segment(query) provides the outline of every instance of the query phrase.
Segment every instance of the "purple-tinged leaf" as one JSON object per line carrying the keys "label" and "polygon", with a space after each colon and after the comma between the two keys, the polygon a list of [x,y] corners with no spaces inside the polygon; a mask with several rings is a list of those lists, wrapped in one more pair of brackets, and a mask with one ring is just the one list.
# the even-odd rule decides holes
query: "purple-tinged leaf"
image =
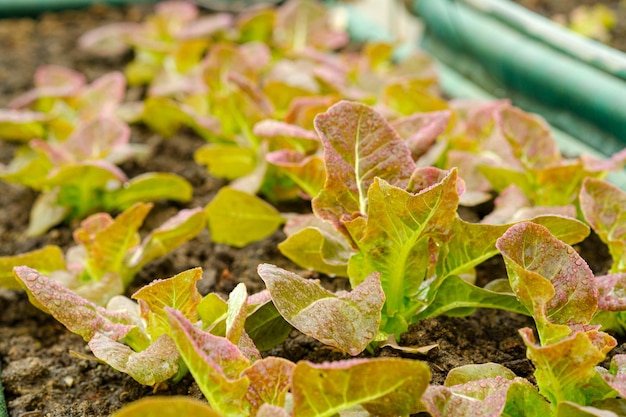
{"label": "purple-tinged leaf", "polygon": [[564,401],[569,401],[583,405],[589,405],[595,400],[605,399],[612,390],[608,384],[604,381],[596,367],[615,346],[617,342],[614,338],[591,327],[585,330],[576,331],[555,343],[542,346],[536,344],[532,329],[524,328],[519,331],[527,348],[527,355],[536,367],[535,375],[540,392],[554,405]]}
{"label": "purple-tinged leaf", "polygon": [[387,318],[405,314],[408,307],[406,303],[411,300],[413,312],[417,310],[416,305],[419,288],[426,279],[432,276],[438,255],[438,247],[447,243],[453,237],[453,226],[458,204],[457,179],[456,170],[452,170],[438,183],[414,195],[377,178],[369,189],[368,195],[369,205],[364,236],[357,243],[360,252],[350,259],[348,273],[353,285],[360,283],[366,275],[376,271],[381,274],[381,283],[386,295],[386,301],[384,313]]}
{"label": "purple-tinged leaf", "polygon": [[293,99],[290,103],[285,116],[285,122],[290,124],[299,126],[310,131],[314,129],[314,120],[317,114],[325,112],[325,111],[339,100],[333,96],[312,96],[310,97],[298,97]]}
{"label": "purple-tinged leaf", "polygon": [[225,31],[233,25],[233,16],[226,13],[217,13],[206,16],[203,16],[192,21],[188,24],[184,26],[176,33],[175,38],[181,41],[186,41],[196,39],[210,38],[214,34]]}
{"label": "purple-tinged leaf", "polygon": [[45,133],[44,122],[48,120],[48,116],[42,113],[23,110],[18,110],[0,109],[0,139],[26,142],[35,138],[41,138]]}
{"label": "purple-tinged leaf", "polygon": [[166,308],[167,313],[171,328],[171,335],[182,357],[202,392],[214,409],[230,417],[243,417],[248,415],[244,408],[244,399],[249,387],[249,379],[241,376],[242,372],[251,365],[249,360],[241,353],[237,347],[225,338],[212,335],[204,332],[193,325],[180,313],[174,310]]}
{"label": "purple-tinged leaf", "polygon": [[205,210],[212,239],[216,242],[242,247],[252,242],[263,239],[271,234],[283,223],[283,219],[275,208],[256,196],[227,187],[223,187],[212,201],[206,206]]}
{"label": "purple-tinged leaf", "polygon": [[619,417],[623,415],[626,410],[626,406],[623,399],[618,399],[613,398],[594,402],[594,406],[585,406],[571,402],[566,401],[559,403],[556,409],[556,417]]}
{"label": "purple-tinged leaf", "polygon": [[118,313],[109,311],[86,300],[31,268],[23,266],[14,268],[15,276],[27,291],[31,303],[43,311],[50,314],[74,333],[78,334],[86,341],[90,341],[97,332],[113,340],[118,340],[124,337],[133,327],[131,317],[124,313]]}
{"label": "purple-tinged leaf", "polygon": [[280,150],[293,149],[304,153],[316,150],[319,143],[319,138],[315,132],[296,125],[270,119],[266,119],[254,125],[253,132],[256,136],[271,139],[271,149],[276,149]]}
{"label": "purple-tinged leaf", "polygon": [[76,100],[75,107],[79,110],[80,120],[89,120],[98,117],[108,117],[113,116],[117,107],[121,104],[124,99],[126,88],[126,80],[123,74],[117,70],[106,74],[100,77],[82,89]]}
{"label": "purple-tinged leaf", "polygon": [[399,188],[405,188],[415,168],[408,146],[389,125],[381,115],[366,105],[353,102],[342,101],[334,105],[325,113],[318,115],[315,120],[315,127],[324,145],[327,177],[323,191],[313,201],[313,207],[316,214],[323,219],[331,222],[339,229],[345,232],[342,220],[367,213],[367,192],[375,178],[380,178]]}
{"label": "purple-tinged leaf", "polygon": [[[69,153],[71,161],[75,161],[109,159],[110,156],[115,155],[121,157],[126,156],[130,156],[131,150],[127,147],[130,137],[130,130],[129,126],[113,117],[107,116],[101,116],[83,123],[78,124],[75,131],[59,147],[62,152]],[[114,162],[120,161],[120,158],[116,157]]]}
{"label": "purple-tinged leaf", "polygon": [[500,365],[494,364],[460,366],[452,370],[446,379],[444,386],[430,385],[423,396],[424,403],[429,413],[434,417],[472,417],[478,415],[487,417],[512,416],[542,417],[551,415],[550,406],[531,383],[521,378],[515,377],[514,373]]}
{"label": "purple-tinged leaf", "polygon": [[613,154],[608,158],[596,158],[590,155],[586,154],[581,155],[580,158],[584,166],[586,171],[597,175],[601,175],[610,171],[617,171],[622,168],[626,162],[626,149],[623,149]]}
{"label": "purple-tinged leaf", "polygon": [[617,311],[626,311],[626,273],[620,273],[614,274],[600,276],[596,276],[594,282],[598,291],[598,310],[618,312]]}
{"label": "purple-tinged leaf", "polygon": [[607,245],[613,261],[611,268],[611,273],[626,272],[626,193],[605,181],[592,178],[585,178],[580,194],[580,208],[586,220],[604,243]]}
{"label": "purple-tinged leaf", "polygon": [[86,79],[84,75],[71,69],[55,65],[40,66],[36,71],[34,82],[35,88],[17,97],[9,103],[9,108],[15,109],[19,109],[27,107],[40,98],[47,97],[66,97],[71,96],[78,92],[86,83]]}
{"label": "purple-tinged leaf", "polygon": [[201,296],[196,287],[196,283],[202,278],[202,268],[194,268],[178,274],[168,279],[156,280],[141,288],[133,294],[132,298],[138,300],[142,316],[147,324],[147,330],[153,340],[168,332],[169,328],[168,317],[165,310],[166,307],[177,310],[187,320],[195,322],[199,319],[196,309],[201,300]]}
{"label": "purple-tinged leaf", "polygon": [[332,26],[328,8],[321,4],[308,0],[294,0],[286,3],[277,10],[273,36],[273,41],[280,49],[297,51],[309,46],[323,50],[333,50],[344,46],[349,40],[348,33],[335,30]]}
{"label": "purple-tinged leaf", "polygon": [[148,97],[144,102],[142,119],[148,126],[152,130],[167,138],[172,136],[179,130],[181,126],[189,126],[205,139],[209,140],[221,132],[221,125],[219,120],[212,116],[205,114],[200,114],[191,107],[182,103],[180,103],[166,97]]}
{"label": "purple-tinged leaf", "polygon": [[429,113],[418,113],[398,119],[392,122],[391,125],[402,138],[407,142],[408,146],[411,151],[413,159],[417,160],[428,151],[439,135],[444,132],[450,119],[451,112],[448,110]]}
{"label": "purple-tinged leaf", "polygon": [[162,335],[143,351],[137,353],[127,346],[97,332],[88,344],[93,354],[113,368],[129,375],[138,382],[144,385],[154,386],[175,376],[178,371],[178,362],[180,357],[175,345],[170,337],[166,335]]}
{"label": "purple-tinged leaf", "polygon": [[380,313],[385,298],[377,274],[372,274],[349,293],[342,292],[335,294],[326,290],[317,282],[306,279],[270,264],[260,264],[257,270],[269,290],[276,308],[287,321],[302,332],[324,343],[335,347],[352,355],[356,355],[363,351],[368,343],[372,341],[377,333],[381,318]]}
{"label": "purple-tinged leaf", "polygon": [[142,25],[137,23],[125,22],[105,25],[87,32],[78,39],[78,47],[95,55],[106,57],[121,55],[129,49],[131,38],[142,30]]}
{"label": "purple-tinged leaf", "polygon": [[244,400],[250,405],[250,415],[257,415],[257,412],[263,404],[267,404],[282,407],[285,405],[285,398],[287,393],[291,387],[292,375],[296,365],[292,362],[282,358],[276,357],[267,357],[252,364],[250,367],[243,371],[242,376],[246,377],[250,380],[250,384]]}
{"label": "purple-tinged leaf", "polygon": [[151,208],[151,204],[138,203],[132,207],[118,215],[114,221],[107,213],[99,213],[91,216],[81,222],[81,227],[74,232],[75,241],[85,247],[87,254],[85,269],[91,279],[97,281],[107,272],[114,272],[119,273],[127,286],[132,277],[125,274],[125,260],[130,250],[139,244],[139,236],[138,231]]}
{"label": "purple-tinged leaf", "polygon": [[597,308],[598,292],[594,283],[594,276],[588,265],[573,248],[554,237],[544,226],[532,223],[520,223],[511,227],[496,243],[497,248],[503,255],[512,289],[519,300],[534,317],[541,340],[544,344],[558,341],[572,332],[568,326],[585,325],[589,323]]}
{"label": "purple-tinged leaf", "polygon": [[431,376],[428,366],[421,361],[392,358],[379,358],[377,359],[356,359],[320,364],[301,361],[296,365],[293,376],[292,390],[294,405],[293,415],[300,417],[330,417],[355,405],[361,405],[375,416],[388,417],[417,413],[423,409],[421,398],[428,385]]}
{"label": "purple-tinged leaf", "polygon": [[263,404],[259,409],[255,417],[291,417],[291,414],[287,412],[284,408],[268,404]]}
{"label": "purple-tinged leaf", "polygon": [[326,178],[326,171],[323,159],[318,155],[306,156],[296,151],[285,150],[268,153],[266,156],[267,161],[277,167],[296,183],[306,195],[304,198],[312,198],[318,195],[324,185]]}
{"label": "purple-tinged leaf", "polygon": [[507,106],[500,109],[496,114],[496,118],[498,125],[502,132],[509,142],[516,157],[528,168],[542,169],[560,163],[562,159],[558,146],[551,133],[549,125],[540,116],[524,112],[524,111],[513,106]]}
{"label": "purple-tinged leaf", "polygon": [[187,396],[164,396],[160,397],[157,396],[153,397],[145,397],[126,405],[121,409],[113,413],[111,417],[179,417],[183,415],[198,417],[224,417],[224,415],[214,410],[205,403]]}
{"label": "purple-tinged leaf", "polygon": [[321,220],[313,215],[301,215],[289,220],[285,227],[285,232],[289,237],[278,245],[280,252],[298,265],[302,267],[324,273],[333,276],[342,276],[347,277],[347,267],[349,259],[355,252],[345,237],[341,234],[329,223]]}
{"label": "purple-tinged leaf", "polygon": [[600,367],[597,368],[603,378],[611,387],[617,391],[622,398],[626,397],[626,354],[616,354],[611,360],[610,366],[608,370],[606,370]]}
{"label": "purple-tinged leaf", "polygon": [[62,251],[58,246],[49,245],[42,248],[25,253],[13,256],[0,256],[0,287],[12,289],[21,289],[22,287],[15,279],[13,269],[15,267],[24,265],[36,270],[44,275],[48,275],[54,271],[67,269],[66,267]]}

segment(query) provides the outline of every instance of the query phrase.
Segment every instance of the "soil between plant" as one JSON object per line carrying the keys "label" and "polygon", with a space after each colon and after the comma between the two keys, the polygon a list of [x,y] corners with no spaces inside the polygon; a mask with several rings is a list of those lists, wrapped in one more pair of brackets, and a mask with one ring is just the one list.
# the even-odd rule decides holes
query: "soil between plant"
{"label": "soil between plant", "polygon": [[[0,363],[2,367],[2,380],[11,417],[79,417],[104,416],[116,411],[124,404],[145,396],[182,394],[202,398],[200,391],[189,375],[178,383],[160,386],[155,390],[138,384],[131,378],[95,361],[74,357],[72,351],[84,356],[90,354],[85,342],[48,316],[31,306],[23,292],[0,289]],[[64,65],[81,71],[91,80],[109,71],[122,68],[126,59],[97,59],[82,54],[75,47],[75,40],[87,30],[112,21],[140,20],[151,9],[134,6],[120,9],[95,7],[88,10],[46,14],[36,19],[7,19],[0,22],[0,108],[5,107],[11,98],[31,87],[35,68],[44,64]],[[423,356],[404,354],[388,347],[377,350],[374,356],[403,356],[427,361],[433,373],[432,384],[442,384],[448,371],[457,366],[473,363],[496,362],[508,367],[519,376],[532,379],[532,369],[517,329],[532,325],[532,319],[506,312],[482,309],[465,318],[441,317],[420,322],[401,338],[400,344],[422,346],[435,344],[439,346]],[[263,284],[255,271],[259,263],[272,263],[314,278],[319,278],[330,288],[348,288],[346,280],[325,278],[299,269],[281,255],[275,246],[285,237],[281,232],[240,250],[211,242],[209,233],[205,231],[195,240],[184,245],[168,256],[148,265],[138,276],[126,295],[157,278],[166,278],[189,268],[201,266],[205,272],[199,286],[201,293],[216,291],[225,297],[238,282],[244,282],[251,293],[263,290]],[[203,168],[193,162],[192,153],[205,142],[186,130],[166,141],[141,127],[134,126],[132,140],[150,145],[153,153],[144,162],[128,162],[121,167],[131,177],[147,171],[171,171],[186,177],[194,185],[194,200],[188,204],[157,203],[146,222],[146,230],[152,229],[181,208],[205,206],[224,183],[208,176]],[[13,255],[52,244],[66,248],[72,245],[71,234],[77,223],[56,228],[43,237],[28,238],[23,235],[35,193],[22,187],[0,182],[0,255]],[[341,359],[346,356],[294,331],[286,342],[265,354],[318,362]],[[596,274],[606,272],[608,264],[607,251],[597,239],[591,238],[577,247]],[[483,285],[493,279],[506,276],[502,260],[496,258],[479,267],[478,282]],[[16,146],[0,141],[0,162],[8,163]],[[302,210],[302,205],[281,207],[282,211]],[[620,338],[618,348],[612,353],[626,352]]]}

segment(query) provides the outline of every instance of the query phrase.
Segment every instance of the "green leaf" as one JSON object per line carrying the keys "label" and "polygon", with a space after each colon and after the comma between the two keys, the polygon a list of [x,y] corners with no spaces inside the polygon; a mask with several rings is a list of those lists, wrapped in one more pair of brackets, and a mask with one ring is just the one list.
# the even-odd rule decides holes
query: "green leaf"
{"label": "green leaf", "polygon": [[314,212],[321,218],[329,221],[341,230],[345,231],[342,220],[346,215],[349,219],[358,214],[367,213],[368,189],[376,178],[382,179],[396,187],[405,188],[415,167],[410,151],[405,143],[391,127],[381,115],[366,105],[353,102],[342,101],[332,106],[327,112],[318,115],[315,119],[315,128],[324,146],[327,176],[324,188],[313,201]]}
{"label": "green leaf", "polygon": [[383,416],[394,416],[407,415],[422,411],[421,397],[428,385],[431,376],[428,366],[421,361],[392,358],[378,358],[376,359],[356,359],[320,364],[314,364],[304,361],[297,363],[293,376],[292,391],[294,403],[294,415],[300,417],[330,417],[355,405],[361,405],[374,415]]}
{"label": "green leaf", "polygon": [[242,335],[247,315],[246,307],[247,303],[247,293],[245,284],[239,283],[229,295],[226,319],[226,338],[234,344],[238,344]]}
{"label": "green leaf", "polygon": [[210,144],[202,147],[195,152],[194,159],[198,164],[206,165],[209,174],[216,177],[231,180],[242,177],[251,173],[257,165],[257,152],[252,148],[226,144]]}
{"label": "green leaf", "polygon": [[268,288],[275,306],[286,320],[300,331],[324,343],[335,347],[352,355],[356,355],[364,350],[368,343],[372,341],[377,333],[381,318],[380,313],[385,298],[377,274],[372,274],[349,293],[334,294],[326,290],[317,282],[308,280],[270,264],[260,264],[257,271]]}
{"label": "green leaf", "polygon": [[524,222],[512,226],[497,242],[497,248],[503,255],[512,289],[519,300],[534,317],[542,344],[557,341],[570,333],[568,325],[585,325],[589,323],[597,308],[598,296],[594,283],[594,276],[588,265],[573,248],[554,237],[545,227],[532,223]]}
{"label": "green leaf", "polygon": [[144,238],[140,246],[135,249],[135,250],[127,261],[127,266],[134,271],[141,269],[145,264],[170,252],[179,246],[197,236],[205,227],[206,222],[203,208],[197,208],[182,210]]}
{"label": "green leaf", "polygon": [[312,215],[301,215],[289,220],[285,227],[285,231],[288,235],[287,239],[280,243],[278,247],[281,253],[298,265],[302,267],[330,275],[346,277],[348,261],[354,252],[346,238],[341,234],[329,223],[323,221]]}
{"label": "green leaf", "polygon": [[476,308],[493,308],[505,310],[527,315],[529,314],[528,310],[521,304],[513,294],[500,293],[481,288],[467,282],[461,278],[453,275],[446,278],[439,287],[434,300],[430,303],[426,309],[422,311],[413,318],[414,321],[430,317],[436,317],[445,314],[453,314],[455,309],[469,309],[465,315],[469,315]]}
{"label": "green leaf", "polygon": [[65,270],[66,267],[62,251],[58,246],[48,245],[43,248],[13,256],[4,256],[0,257],[0,287],[12,289],[21,289],[22,287],[15,279],[13,272],[14,267],[24,265],[36,270],[42,274],[47,275],[56,270]]}
{"label": "green leaf", "polygon": [[255,362],[248,368],[243,371],[242,376],[247,377],[250,381],[250,385],[245,397],[245,401],[250,405],[250,415],[255,415],[263,404],[267,404],[284,407],[286,394],[291,387],[291,382],[294,369],[296,365],[292,362],[282,358],[276,357],[267,357],[263,359]]}
{"label": "green leaf", "polygon": [[437,248],[447,243],[452,237],[452,228],[458,204],[457,179],[456,170],[452,170],[438,183],[416,194],[410,193],[391,185],[380,179],[376,179],[370,188],[368,193],[369,207],[367,214],[367,224],[363,238],[357,242],[360,252],[349,260],[348,274],[353,285],[359,283],[365,275],[376,271],[381,273],[381,283],[387,298],[383,314],[387,317],[400,316],[410,315],[419,309],[418,291],[421,285],[434,271],[433,259],[438,259]]}
{"label": "green leaf", "polygon": [[194,322],[198,319],[196,308],[200,302],[201,296],[196,287],[196,283],[202,278],[202,268],[193,268],[167,279],[154,281],[148,285],[143,287],[133,294],[132,298],[138,300],[143,318],[147,321],[147,330],[154,341],[170,329],[165,307],[175,309],[185,318]]}
{"label": "green leaf", "polygon": [[123,187],[116,189],[105,196],[105,207],[109,209],[125,209],[138,202],[150,202],[160,200],[165,200],[187,202],[191,200],[193,192],[191,184],[185,179],[175,174],[167,173],[146,173],[138,176],[125,183]]}
{"label": "green leaf", "polygon": [[209,405],[188,396],[166,396],[162,397],[146,397],[124,406],[123,408],[112,414],[112,417],[178,417],[185,415],[200,417],[224,417],[224,415],[212,409]]}
{"label": "green leaf", "polygon": [[249,386],[249,379],[241,376],[242,371],[249,367],[250,363],[234,344],[224,338],[205,333],[193,325],[180,313],[174,310],[166,308],[171,330],[171,335],[182,357],[202,392],[209,402],[212,408],[230,417],[244,417],[248,415],[244,405],[244,398]]}
{"label": "green leaf", "polygon": [[266,351],[271,349],[281,343],[286,339],[293,328],[280,314],[274,305],[270,300],[255,309],[247,318],[245,324],[245,331],[252,339],[260,351]]}
{"label": "green leaf", "polygon": [[176,375],[178,371],[179,355],[175,345],[168,335],[162,335],[141,352],[135,352],[129,347],[97,332],[88,344],[93,354],[116,370],[127,374],[141,384],[153,386],[169,379]]}
{"label": "green leaf", "polygon": [[586,178],[580,193],[580,207],[585,219],[608,247],[613,261],[610,273],[626,272],[626,193],[605,181],[592,178]]}
{"label": "green leaf", "polygon": [[322,189],[324,185],[326,177],[326,171],[323,159],[316,155],[310,156],[303,155],[295,151],[283,150],[270,153],[265,157],[270,163],[276,166],[298,185],[304,193],[311,197],[317,196]]}
{"label": "green leaf", "polygon": [[54,226],[55,226],[71,215],[71,207],[59,205],[59,188],[55,188],[51,190],[41,193],[36,199],[31,208],[29,224],[25,234],[28,236],[38,236],[42,235]]}
{"label": "green leaf", "polygon": [[535,375],[540,391],[554,406],[564,401],[569,401],[582,405],[590,405],[594,401],[606,398],[613,392],[611,387],[605,382],[596,367],[605,357],[607,352],[613,349],[617,343],[615,339],[606,333],[600,332],[593,328],[585,330],[577,331],[555,343],[542,346],[536,344],[532,330],[528,328],[520,329],[520,334],[527,348],[527,355],[536,367]]}
{"label": "green leaf", "polygon": [[206,206],[205,211],[208,220],[208,224],[213,241],[238,247],[242,247],[250,243],[266,238],[274,232],[283,221],[278,211],[266,202],[255,196],[227,187],[223,187],[212,201]]}
{"label": "green leaf", "polygon": [[202,320],[202,328],[218,336],[225,336],[226,331],[225,328],[225,321],[228,310],[228,303],[215,293],[209,293],[201,300],[196,309],[200,319]]}

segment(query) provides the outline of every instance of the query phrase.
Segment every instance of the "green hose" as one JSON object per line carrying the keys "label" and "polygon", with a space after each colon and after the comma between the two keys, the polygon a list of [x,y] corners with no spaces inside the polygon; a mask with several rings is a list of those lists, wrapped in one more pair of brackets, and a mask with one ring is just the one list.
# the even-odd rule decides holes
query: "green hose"
{"label": "green hose", "polygon": [[447,0],[429,1],[413,0],[413,10],[425,23],[424,48],[441,61],[494,96],[512,98],[515,104],[529,111],[542,114],[552,125],[556,126],[607,156],[623,149],[626,144],[626,84],[622,78],[573,57],[552,47],[549,42],[531,37],[506,23],[502,13],[498,14],[476,8],[479,3],[499,3],[504,7],[512,2],[499,0]]}
{"label": "green hose", "polygon": [[121,5],[133,3],[153,3],[159,0],[26,0],[4,1],[0,0],[0,17],[10,17],[35,15],[49,11],[57,11],[65,9],[70,9],[83,8],[95,4],[107,4],[120,6]]}

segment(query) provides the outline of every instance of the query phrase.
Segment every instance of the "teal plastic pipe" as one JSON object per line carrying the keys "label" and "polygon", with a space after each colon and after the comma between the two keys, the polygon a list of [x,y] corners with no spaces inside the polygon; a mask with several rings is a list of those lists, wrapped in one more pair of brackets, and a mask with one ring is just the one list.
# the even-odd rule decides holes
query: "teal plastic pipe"
{"label": "teal plastic pipe", "polygon": [[553,48],[537,39],[533,39],[490,15],[468,6],[464,1],[440,0],[413,0],[413,10],[425,24],[424,48],[445,64],[497,97],[511,97],[516,104],[528,110],[544,115],[551,123],[606,155],[614,153],[626,146],[626,83],[621,79]]}
{"label": "teal plastic pipe", "polygon": [[48,11],[56,11],[66,9],[75,9],[87,7],[94,4],[109,4],[118,6],[131,3],[151,3],[159,0],[0,0],[0,17],[9,17],[35,15]]}

